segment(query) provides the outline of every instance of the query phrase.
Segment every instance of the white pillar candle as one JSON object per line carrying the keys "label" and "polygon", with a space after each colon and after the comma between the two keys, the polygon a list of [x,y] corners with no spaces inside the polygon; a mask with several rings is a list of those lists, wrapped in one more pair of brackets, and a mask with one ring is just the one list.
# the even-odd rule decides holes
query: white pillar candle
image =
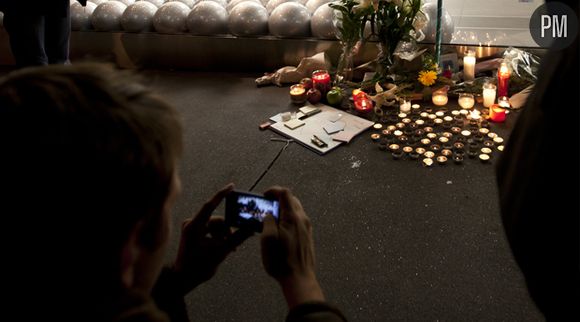
{"label": "white pillar candle", "polygon": [[475,76],[475,65],[476,61],[475,52],[472,50],[467,50],[463,59],[463,75],[464,81],[465,81],[469,82],[474,80]]}
{"label": "white pillar candle", "polygon": [[484,107],[489,107],[495,103],[496,91],[496,86],[493,84],[488,83],[483,85],[483,103]]}

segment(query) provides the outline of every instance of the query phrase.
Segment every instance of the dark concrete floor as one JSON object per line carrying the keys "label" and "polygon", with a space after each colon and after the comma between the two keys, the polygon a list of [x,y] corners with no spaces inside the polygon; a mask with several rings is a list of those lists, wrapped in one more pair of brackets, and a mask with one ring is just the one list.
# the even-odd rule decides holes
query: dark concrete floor
{"label": "dark concrete floor", "polygon": [[[287,148],[254,190],[260,192],[273,185],[289,186],[301,200],[313,223],[319,277],[328,300],[339,306],[352,321],[540,321],[542,317],[529,297],[521,274],[511,255],[501,224],[493,165],[467,160],[463,166],[450,165],[424,168],[416,161],[393,160],[370,140],[366,132],[346,145],[322,157],[294,143]],[[255,88],[254,79],[261,75],[148,71],[144,73],[155,89],[176,106],[183,116],[185,128],[185,153],[181,169],[183,193],[174,211],[174,240],[169,256],[175,255],[181,221],[190,216],[217,190],[232,181],[241,189],[248,190],[279,152],[284,143],[269,141],[273,137],[281,137],[270,131],[258,131],[258,125],[270,116],[289,109],[288,89],[273,87]],[[214,278],[194,291],[186,298],[193,321],[282,321],[287,311],[282,295],[276,284],[262,269],[258,237],[253,237],[227,259]],[[510,128],[508,124],[494,130],[507,136]]]}

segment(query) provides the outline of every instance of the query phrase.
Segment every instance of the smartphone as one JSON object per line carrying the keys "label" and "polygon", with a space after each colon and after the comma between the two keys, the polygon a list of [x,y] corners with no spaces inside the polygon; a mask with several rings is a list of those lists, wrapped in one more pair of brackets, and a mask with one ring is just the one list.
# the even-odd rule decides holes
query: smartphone
{"label": "smartphone", "polygon": [[280,210],[278,200],[266,198],[262,195],[239,191],[231,191],[226,197],[226,209],[225,220],[227,224],[234,227],[238,227],[242,229],[248,229],[257,232],[262,232],[263,228],[263,221],[267,215],[272,215],[277,223],[278,222]]}

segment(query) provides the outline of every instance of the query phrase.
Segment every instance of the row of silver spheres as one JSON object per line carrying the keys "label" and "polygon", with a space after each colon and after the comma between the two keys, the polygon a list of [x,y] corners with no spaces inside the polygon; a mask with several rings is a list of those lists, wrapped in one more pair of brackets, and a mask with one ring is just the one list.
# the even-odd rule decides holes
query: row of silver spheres
{"label": "row of silver spheres", "polygon": [[[89,0],[84,8],[77,1],[71,0],[71,21],[73,30],[121,31],[134,32],[153,32],[173,34],[180,33],[188,33],[196,35],[209,35],[232,34],[238,36],[253,36],[272,35],[278,37],[314,37],[320,39],[336,39],[336,22],[334,10],[327,5],[333,0],[109,0]],[[435,33],[437,6],[433,0],[426,0],[421,9],[429,21],[422,31],[426,36],[425,41],[432,43],[435,39]],[[449,43],[454,32],[454,23],[447,11],[443,8],[442,22],[443,42]]]}
{"label": "row of silver spheres", "polygon": [[260,0],[190,0],[110,0],[89,0],[85,7],[75,1],[71,3],[71,26],[73,30],[122,31],[133,32],[186,33],[197,35],[209,35],[232,34],[238,36],[258,36],[270,34],[279,37],[314,37],[324,39],[335,39],[336,28],[333,22],[334,14],[333,9],[328,6],[329,0],[270,0],[263,4]]}

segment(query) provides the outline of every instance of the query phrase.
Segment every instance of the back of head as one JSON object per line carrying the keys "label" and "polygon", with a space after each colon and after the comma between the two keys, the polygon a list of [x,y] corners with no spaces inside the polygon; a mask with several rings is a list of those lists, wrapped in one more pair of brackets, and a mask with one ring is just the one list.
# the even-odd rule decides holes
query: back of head
{"label": "back of head", "polygon": [[130,74],[102,65],[85,65],[44,67],[22,70],[9,75],[0,81],[0,183],[4,192],[1,199],[2,228],[2,247],[9,278],[1,283],[16,301],[27,300],[37,308],[39,292],[57,292],[70,298],[53,300],[52,295],[40,295],[43,303],[56,312],[85,304],[85,299],[95,298],[119,288],[120,250],[132,228],[139,222],[144,223],[144,230],[152,232],[140,241],[153,249],[157,243],[155,232],[163,205],[168,194],[181,148],[181,126],[173,109],[137,82]]}

